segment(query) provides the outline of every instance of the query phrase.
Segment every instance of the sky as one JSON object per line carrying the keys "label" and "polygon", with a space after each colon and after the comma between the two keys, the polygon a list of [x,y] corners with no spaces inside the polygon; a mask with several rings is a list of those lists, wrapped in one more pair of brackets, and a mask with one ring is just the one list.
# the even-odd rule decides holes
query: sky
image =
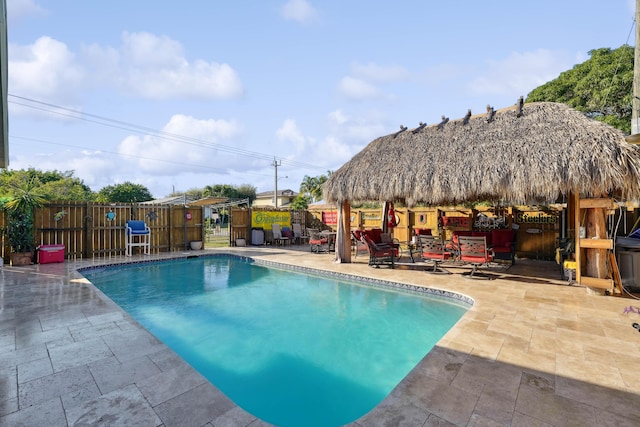
{"label": "sky", "polygon": [[71,1],[7,0],[8,41],[9,168],[71,171],[93,190],[128,181],[146,186],[157,199],[172,193],[217,184],[254,185],[258,192],[273,191],[277,173],[277,188],[298,191],[304,175],[313,177],[337,170],[375,138],[395,132],[403,125],[413,129],[421,123],[438,124],[443,116],[459,120],[471,109],[474,114],[485,112],[488,104],[498,110],[515,104],[518,98],[589,58],[589,50],[635,45],[634,0],[444,1],[404,0],[290,0],[180,1],[147,0]]}

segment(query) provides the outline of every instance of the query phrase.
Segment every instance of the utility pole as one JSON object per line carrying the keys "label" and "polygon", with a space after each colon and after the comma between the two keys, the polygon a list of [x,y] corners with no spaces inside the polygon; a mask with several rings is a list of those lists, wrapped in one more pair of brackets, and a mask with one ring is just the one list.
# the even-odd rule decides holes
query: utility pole
{"label": "utility pole", "polygon": [[278,168],[281,164],[281,161],[277,161],[275,157],[272,165],[273,165],[275,169],[274,186],[274,202],[276,210],[278,207],[278,184],[277,186],[278,178]]}

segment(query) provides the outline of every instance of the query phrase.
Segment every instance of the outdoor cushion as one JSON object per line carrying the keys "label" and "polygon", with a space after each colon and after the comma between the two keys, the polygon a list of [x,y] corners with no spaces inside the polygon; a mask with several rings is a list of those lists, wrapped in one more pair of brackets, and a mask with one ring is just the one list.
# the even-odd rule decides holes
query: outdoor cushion
{"label": "outdoor cushion", "polygon": [[471,235],[473,237],[485,237],[487,246],[491,247],[493,243],[492,238],[492,232],[490,231],[473,231]]}
{"label": "outdoor cushion", "polygon": [[492,246],[494,250],[498,249],[508,249],[504,252],[510,251],[512,246],[515,241],[515,231],[511,229],[497,229],[492,231]]}
{"label": "outdoor cushion", "polygon": [[134,235],[140,235],[149,234],[150,232],[145,223],[143,220],[128,220],[127,223],[127,232]]}

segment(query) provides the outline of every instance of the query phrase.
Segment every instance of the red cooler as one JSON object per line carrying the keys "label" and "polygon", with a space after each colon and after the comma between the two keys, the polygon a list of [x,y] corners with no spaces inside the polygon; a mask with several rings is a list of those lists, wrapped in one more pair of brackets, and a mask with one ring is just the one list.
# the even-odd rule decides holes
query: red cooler
{"label": "red cooler", "polygon": [[65,250],[65,245],[40,245],[37,249],[37,261],[39,264],[56,263],[64,262]]}

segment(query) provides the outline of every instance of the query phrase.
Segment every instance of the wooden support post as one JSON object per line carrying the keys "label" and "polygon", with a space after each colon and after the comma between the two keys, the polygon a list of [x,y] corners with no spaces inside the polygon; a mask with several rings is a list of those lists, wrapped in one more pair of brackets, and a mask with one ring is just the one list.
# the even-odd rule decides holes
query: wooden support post
{"label": "wooden support post", "polygon": [[351,263],[351,242],[350,205],[349,201],[346,201],[341,204],[341,213],[343,228],[342,245],[343,251],[343,255],[341,261],[343,263]]}
{"label": "wooden support post", "polygon": [[[595,278],[605,278],[607,274],[607,264],[608,250],[600,248],[589,248],[585,255],[586,260],[586,275]],[[605,211],[601,208],[588,208],[585,216],[586,236],[587,239],[606,239],[606,232]],[[581,243],[582,248],[586,246]]]}
{"label": "wooden support post", "polygon": [[582,260],[580,242],[579,234],[580,226],[580,208],[579,210],[580,197],[578,193],[572,193],[569,199],[573,207],[574,219],[574,233],[575,247],[576,275],[575,279],[576,283],[581,283],[581,278]]}
{"label": "wooden support post", "polygon": [[611,265],[612,273],[612,278],[613,276],[615,286],[619,293],[622,294],[624,293],[623,288],[621,277],[617,263],[615,255],[612,250],[609,253],[609,260]]}

